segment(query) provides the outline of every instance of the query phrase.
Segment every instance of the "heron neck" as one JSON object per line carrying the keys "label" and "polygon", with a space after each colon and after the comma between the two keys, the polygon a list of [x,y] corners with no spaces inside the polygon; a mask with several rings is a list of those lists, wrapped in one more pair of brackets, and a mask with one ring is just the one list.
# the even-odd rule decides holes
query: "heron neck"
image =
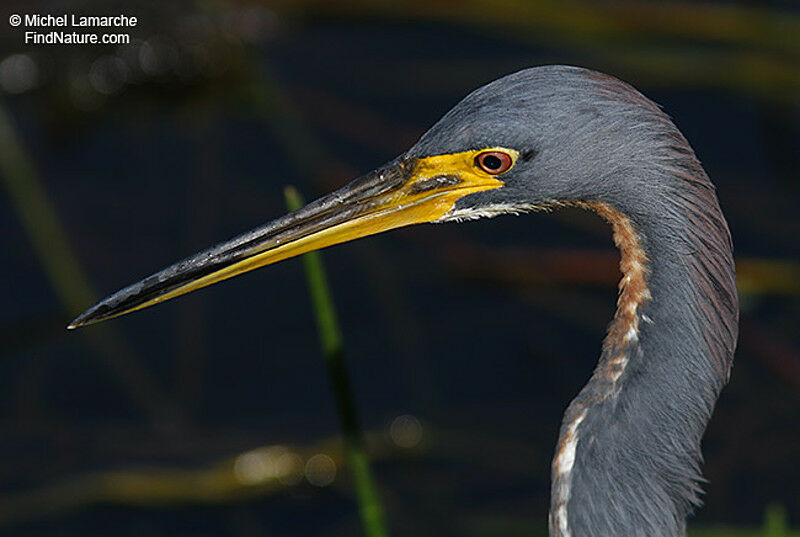
{"label": "heron neck", "polygon": [[[673,537],[685,535],[685,519],[700,501],[700,442],[719,392],[727,380],[736,337],[736,320],[738,315],[729,234],[715,197],[711,207],[703,209],[708,229],[699,229],[693,213],[668,225],[655,213],[652,219],[640,216],[636,222],[605,204],[581,204],[595,211],[611,223],[620,253],[622,278],[618,305],[593,376],[565,412],[553,466],[550,532],[552,537],[649,536]],[[685,238],[685,244],[674,240],[675,236]]]}

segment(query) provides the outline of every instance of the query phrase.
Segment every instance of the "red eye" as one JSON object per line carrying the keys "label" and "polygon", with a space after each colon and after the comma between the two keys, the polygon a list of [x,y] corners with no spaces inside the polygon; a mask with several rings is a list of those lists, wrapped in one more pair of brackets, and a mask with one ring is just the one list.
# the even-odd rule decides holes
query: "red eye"
{"label": "red eye", "polygon": [[475,161],[477,166],[487,173],[494,175],[499,175],[509,170],[513,163],[511,156],[506,153],[499,151],[486,151],[477,155]]}

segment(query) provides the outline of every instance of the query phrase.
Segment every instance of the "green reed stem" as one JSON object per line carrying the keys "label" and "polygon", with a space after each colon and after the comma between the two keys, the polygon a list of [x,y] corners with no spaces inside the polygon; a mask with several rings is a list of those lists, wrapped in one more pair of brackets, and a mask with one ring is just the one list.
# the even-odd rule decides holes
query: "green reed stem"
{"label": "green reed stem", "polygon": [[[360,429],[351,385],[346,367],[341,334],[320,253],[310,252],[302,256],[310,294],[328,374],[336,402],[344,438],[346,455],[354,480],[361,521],[367,537],[389,537],[383,510],[365,450],[363,435]],[[298,210],[304,203],[302,197],[294,187],[287,187],[284,192],[287,205],[290,210]]]}
{"label": "green reed stem", "polygon": [[[15,209],[28,240],[39,261],[44,272],[64,310],[64,322],[95,301],[96,297],[64,230],[31,158],[25,149],[22,138],[18,134],[4,102],[0,100],[0,188],[7,192],[10,205]],[[129,394],[148,411],[154,420],[177,419],[170,401],[161,391],[156,381],[142,365],[117,332],[109,328],[87,332],[86,338],[127,389]]]}
{"label": "green reed stem", "polygon": [[26,153],[9,117],[4,105],[0,103],[0,183],[8,193],[11,205],[16,209],[24,230],[41,263],[43,269],[52,284],[54,290],[65,310],[71,315],[80,311],[93,301],[93,293],[82,271],[57,218],[44,188],[37,176],[30,159]]}
{"label": "green reed stem", "polygon": [[785,537],[789,535],[789,531],[786,510],[780,503],[772,503],[766,508],[763,532],[764,537]]}

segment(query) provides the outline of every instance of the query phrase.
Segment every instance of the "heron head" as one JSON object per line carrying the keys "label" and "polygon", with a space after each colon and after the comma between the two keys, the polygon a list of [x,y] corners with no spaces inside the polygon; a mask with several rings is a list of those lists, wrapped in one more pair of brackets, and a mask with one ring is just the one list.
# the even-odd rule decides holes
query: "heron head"
{"label": "heron head", "polygon": [[629,133],[643,107],[631,87],[629,99],[609,98],[603,94],[616,79],[575,67],[551,66],[524,70],[491,83],[467,96],[419,139],[413,147],[396,159],[299,210],[179,262],[109,296],[79,316],[70,325],[70,329],[138,310],[248,271],[316,249],[412,224],[485,216],[531,209],[567,201],[599,201],[610,192],[620,199],[609,162],[632,162],[636,157],[636,143],[623,143],[619,140],[637,139]]}
{"label": "heron head", "polygon": [[494,81],[469,94],[427,131],[405,156],[411,158],[458,153],[467,149],[502,148],[516,156],[512,166],[498,178],[503,184],[501,188],[487,190],[461,197],[441,220],[474,218],[541,208],[575,201],[613,204],[622,210],[634,212],[644,196],[664,188],[658,168],[672,161],[676,150],[688,146],[679,131],[657,106],[631,86],[609,75],[573,66],[543,66],[520,71]]}

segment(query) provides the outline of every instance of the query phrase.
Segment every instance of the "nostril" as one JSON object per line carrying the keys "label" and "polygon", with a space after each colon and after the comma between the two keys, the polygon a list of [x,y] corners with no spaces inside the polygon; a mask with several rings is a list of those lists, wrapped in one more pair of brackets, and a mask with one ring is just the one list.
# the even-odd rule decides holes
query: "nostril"
{"label": "nostril", "polygon": [[458,176],[452,175],[446,175],[444,174],[422,179],[414,183],[410,189],[412,193],[417,193],[424,192],[450,186],[455,186],[461,183],[462,181]]}

